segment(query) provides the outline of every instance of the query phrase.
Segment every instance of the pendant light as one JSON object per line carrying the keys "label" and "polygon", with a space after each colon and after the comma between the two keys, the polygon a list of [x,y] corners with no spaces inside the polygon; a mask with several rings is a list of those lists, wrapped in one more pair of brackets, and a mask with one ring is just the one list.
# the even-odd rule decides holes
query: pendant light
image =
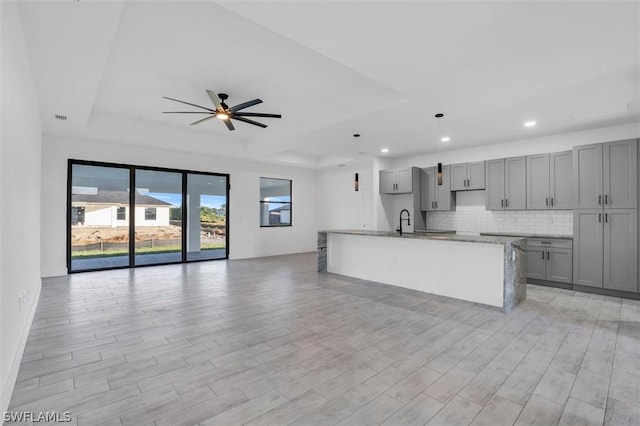
{"label": "pendant light", "polygon": [[[443,184],[442,167],[442,163],[438,161],[437,166],[437,185],[441,186]],[[444,117],[444,113],[437,113],[436,115],[435,113],[435,118],[440,119]],[[438,137],[440,137],[441,131],[440,120],[438,120]],[[438,155],[440,152],[440,143],[438,143]]]}

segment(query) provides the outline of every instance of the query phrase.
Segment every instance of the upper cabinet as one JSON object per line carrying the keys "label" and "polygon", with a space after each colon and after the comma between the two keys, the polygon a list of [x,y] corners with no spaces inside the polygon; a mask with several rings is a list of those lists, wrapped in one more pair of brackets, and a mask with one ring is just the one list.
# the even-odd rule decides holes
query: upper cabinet
{"label": "upper cabinet", "polygon": [[400,169],[381,170],[379,173],[379,192],[382,194],[399,194],[414,193],[414,187],[418,187],[420,176],[420,169],[415,167],[408,168]]}
{"label": "upper cabinet", "polygon": [[442,185],[437,185],[437,167],[433,167],[422,169],[421,180],[421,210],[426,211],[446,211],[455,209],[455,199],[450,186],[450,166],[446,165],[442,167]]}
{"label": "upper cabinet", "polygon": [[486,161],[486,210],[526,210],[526,156],[501,159]]}
{"label": "upper cabinet", "polygon": [[614,208],[637,208],[638,187],[637,162],[637,140],[624,140],[620,141],[574,147],[573,153],[573,200],[575,209]]}
{"label": "upper cabinet", "polygon": [[572,151],[565,151],[548,154],[543,154],[531,155],[526,157],[527,183],[527,199],[526,208],[531,210],[552,209],[571,209],[572,197],[571,183],[572,167]]}
{"label": "upper cabinet", "polygon": [[450,166],[451,180],[451,191],[472,190],[476,190],[485,189],[485,164],[484,160],[479,162],[463,163],[455,164]]}

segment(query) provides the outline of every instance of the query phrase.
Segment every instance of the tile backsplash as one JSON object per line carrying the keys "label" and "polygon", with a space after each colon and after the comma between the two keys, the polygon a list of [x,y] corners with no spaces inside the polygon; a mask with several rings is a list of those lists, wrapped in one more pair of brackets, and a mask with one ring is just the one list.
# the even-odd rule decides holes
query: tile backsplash
{"label": "tile backsplash", "polygon": [[475,233],[482,232],[504,232],[546,234],[573,235],[573,212],[569,210],[511,211],[486,211],[484,203],[484,191],[470,191],[466,193],[458,193],[456,210],[443,212],[427,212],[427,228],[431,229],[452,230]]}

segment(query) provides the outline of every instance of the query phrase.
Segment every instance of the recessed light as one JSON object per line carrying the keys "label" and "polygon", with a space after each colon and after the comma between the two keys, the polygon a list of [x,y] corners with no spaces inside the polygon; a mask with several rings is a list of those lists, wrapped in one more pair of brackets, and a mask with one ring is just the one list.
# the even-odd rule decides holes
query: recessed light
{"label": "recessed light", "polygon": [[441,138],[441,142],[446,143],[450,142],[450,137],[446,136]]}
{"label": "recessed light", "polygon": [[359,138],[361,135],[358,133],[354,133],[356,134],[353,134],[354,139],[355,138]]}
{"label": "recessed light", "polygon": [[383,148],[379,151],[382,153],[388,153],[389,151],[389,149],[387,148]]}
{"label": "recessed light", "polygon": [[528,121],[524,123],[524,126],[527,127],[533,127],[537,125],[536,121]]}

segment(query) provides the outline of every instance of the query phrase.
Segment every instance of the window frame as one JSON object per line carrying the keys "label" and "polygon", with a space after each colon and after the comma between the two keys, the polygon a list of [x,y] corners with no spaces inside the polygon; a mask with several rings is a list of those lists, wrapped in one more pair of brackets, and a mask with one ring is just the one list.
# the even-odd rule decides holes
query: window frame
{"label": "window frame", "polygon": [[127,220],[126,207],[122,206],[118,206],[116,212],[116,220],[121,221],[125,221]]}
{"label": "window frame", "polygon": [[[69,158],[67,162],[66,238],[66,265],[68,274],[82,273],[86,272],[108,270],[136,268],[173,264],[228,260],[230,251],[230,231],[231,175],[227,173],[221,173],[197,170],[169,168],[97,161],[73,159]],[[129,187],[135,187],[135,171],[140,170],[159,171],[181,173],[182,177],[183,210],[182,215],[183,228],[187,230],[187,219],[186,215],[188,210],[186,206],[187,177],[189,174],[222,177],[226,179],[226,231],[225,254],[224,258],[208,259],[187,259],[186,247],[187,243],[187,232],[182,232],[182,260],[175,262],[157,263],[148,265],[135,263],[135,211],[129,208],[134,214],[129,214],[127,218],[129,225],[129,263],[125,266],[109,266],[76,270],[72,269],[72,241],[71,234],[72,226],[71,219],[72,203],[73,165],[81,165],[125,169],[129,171]],[[135,206],[135,192],[130,192],[129,206]]]}
{"label": "window frame", "polygon": [[[260,215],[259,219],[260,223],[260,228],[270,228],[289,227],[293,226],[293,180],[285,178],[276,178],[261,176],[259,189],[261,190],[262,186],[262,180],[265,179],[274,180],[289,181],[289,200],[291,200],[287,202],[277,201],[266,201],[261,198],[259,201],[260,211]],[[265,204],[272,204],[289,205],[289,212],[290,217],[289,219],[289,223],[283,224],[262,224],[262,206]]]}
{"label": "window frame", "polygon": [[145,216],[145,221],[156,221],[157,219],[157,208],[153,207],[145,207],[145,212],[144,210]]}

